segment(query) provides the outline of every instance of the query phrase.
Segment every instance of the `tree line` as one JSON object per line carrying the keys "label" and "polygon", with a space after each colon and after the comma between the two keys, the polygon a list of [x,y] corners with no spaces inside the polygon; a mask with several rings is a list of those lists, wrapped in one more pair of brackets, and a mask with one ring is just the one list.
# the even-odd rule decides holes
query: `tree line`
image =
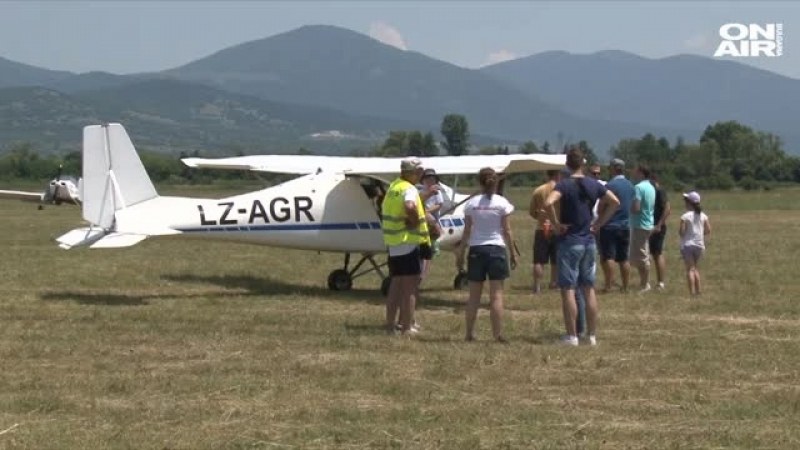
{"label": "tree line", "polygon": [[[730,189],[736,187],[747,189],[769,188],[780,183],[800,183],[800,158],[786,154],[780,138],[772,134],[758,131],[735,121],[729,121],[708,125],[697,144],[689,144],[679,137],[672,145],[667,138],[646,134],[640,138],[621,140],[610,149],[609,157],[624,159],[629,168],[642,163],[657,174],[664,185],[677,189],[693,188],[706,189]],[[438,143],[432,132],[424,132],[417,130],[392,130],[383,143],[369,150],[352,153],[359,156],[380,156],[389,157],[449,155],[457,156],[469,153],[471,148],[469,126],[466,116],[448,113],[442,120],[440,132],[444,140]],[[141,159],[152,180],[158,183],[184,184],[189,183],[203,184],[241,180],[275,182],[287,178],[282,175],[243,171],[219,170],[193,170],[182,164],[181,158],[202,156],[196,151],[190,154],[183,151],[177,158],[171,155],[144,150],[140,152]],[[29,142],[11,144],[0,158],[0,179],[46,180],[59,174],[81,174],[81,155],[78,150],[61,156],[52,155],[41,156]],[[513,148],[515,153],[563,153],[570,144],[565,142],[557,148],[546,141],[540,145],[533,141],[527,141]],[[516,174],[507,180],[510,185],[533,185],[544,180],[543,174]],[[586,140],[580,140],[575,144],[585,152],[588,164],[603,163]],[[482,147],[476,151],[480,154],[507,154],[512,152],[508,145]],[[310,154],[305,149],[299,149],[298,154]]]}

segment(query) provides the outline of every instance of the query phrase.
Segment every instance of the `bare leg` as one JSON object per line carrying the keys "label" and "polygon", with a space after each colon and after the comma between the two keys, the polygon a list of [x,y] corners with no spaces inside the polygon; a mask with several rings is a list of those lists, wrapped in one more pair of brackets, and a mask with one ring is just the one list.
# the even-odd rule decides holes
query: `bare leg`
{"label": "bare leg", "polygon": [[701,279],[700,275],[699,270],[695,264],[694,271],[695,293],[695,295],[700,295],[701,291]]}
{"label": "bare leg", "polygon": [[688,259],[685,259],[684,261],[686,268],[686,275],[687,283],[690,295],[694,295],[694,262]]}
{"label": "bare leg", "polygon": [[641,261],[637,262],[637,269],[639,274],[640,282],[640,288],[644,289],[649,283],[649,264]]}
{"label": "bare leg", "polygon": [[466,340],[475,340],[475,334],[474,329],[482,292],[483,282],[477,282],[469,281],[469,296],[465,310],[466,322]]}
{"label": "bare leg", "polygon": [[629,261],[624,261],[619,263],[622,284],[620,289],[624,292],[627,292],[629,286],[631,269]]}
{"label": "bare leg", "polygon": [[394,331],[396,327],[398,318],[397,317],[399,309],[401,292],[401,286],[397,276],[390,278],[390,284],[386,304],[386,323],[387,331]]}
{"label": "bare leg", "polygon": [[[609,291],[613,288],[614,280],[614,274],[611,263],[611,260],[605,260],[605,259],[601,261],[601,266],[604,276],[605,283],[604,286],[604,291]],[[623,281],[623,285],[625,282],[625,274],[621,271]]]}
{"label": "bare leg", "polygon": [[533,268],[533,292],[536,293],[540,292],[541,288],[541,280],[543,276],[544,269],[542,264],[534,263]]}
{"label": "bare leg", "polygon": [[404,333],[411,329],[414,321],[414,312],[416,300],[416,292],[419,279],[417,275],[397,276],[400,286],[401,294],[399,306],[400,306],[400,319],[401,329]]}
{"label": "bare leg", "polygon": [[598,304],[595,290],[593,286],[585,286],[583,288],[586,304],[586,317],[588,332],[588,336],[594,336],[596,333],[596,329],[598,313]]}
{"label": "bare leg", "polygon": [[562,288],[561,291],[562,303],[562,307],[566,332],[568,336],[577,336],[576,329],[577,307],[575,297],[575,290],[571,288]]}
{"label": "bare leg", "polygon": [[558,266],[556,262],[552,261],[550,264],[550,279],[549,288],[554,290],[557,286],[558,274]]}
{"label": "bare leg", "polygon": [[490,280],[489,285],[490,309],[490,315],[493,337],[497,340],[504,340],[502,319],[503,313],[503,281],[499,280]]}
{"label": "bare leg", "polygon": [[666,260],[663,254],[660,254],[654,258],[655,262],[657,278],[658,283],[663,283],[665,280]]}

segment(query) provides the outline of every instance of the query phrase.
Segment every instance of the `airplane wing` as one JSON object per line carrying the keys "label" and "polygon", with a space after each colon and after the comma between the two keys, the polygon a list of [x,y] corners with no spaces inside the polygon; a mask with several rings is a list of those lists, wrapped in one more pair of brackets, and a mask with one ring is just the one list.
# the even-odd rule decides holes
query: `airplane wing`
{"label": "airplane wing", "polygon": [[[400,161],[405,158],[359,157],[348,157],[305,155],[253,155],[249,156],[213,159],[197,158],[186,158],[182,160],[187,166],[195,168],[235,169],[300,175],[312,173],[321,170],[357,175],[399,174]],[[424,168],[433,168],[439,175],[477,173],[481,168],[490,167],[499,172],[510,173],[557,169],[563,168],[566,161],[565,155],[538,154],[515,154],[513,155],[475,155],[428,157],[419,157]]]}
{"label": "airplane wing", "polygon": [[13,199],[35,202],[42,202],[44,194],[41,192],[31,192],[11,190],[0,190],[0,198]]}

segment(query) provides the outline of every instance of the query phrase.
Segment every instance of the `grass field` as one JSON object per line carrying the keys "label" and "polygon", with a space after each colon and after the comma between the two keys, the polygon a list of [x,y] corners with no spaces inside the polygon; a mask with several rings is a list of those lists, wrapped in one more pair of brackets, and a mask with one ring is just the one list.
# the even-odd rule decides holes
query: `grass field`
{"label": "grass field", "polygon": [[[800,279],[795,258],[800,252],[800,190],[780,190],[771,192],[708,194],[705,203],[715,229],[702,268],[706,291],[700,299],[689,299],[677,253],[676,213],[670,223],[667,292],[600,296],[599,347],[562,348],[553,344],[562,331],[558,294],[529,295],[529,264],[522,264],[513,275],[507,298],[506,327],[511,346],[491,343],[486,311],[479,318],[480,342],[463,343],[463,293],[452,291],[453,261],[449,254],[437,260],[419,312],[424,332],[413,340],[386,336],[381,329],[383,310],[376,276],[357,279],[352,292],[334,293],[324,288],[327,272],[341,264],[341,256],[172,238],[148,240],[130,249],[61,251],[50,239],[80,223],[78,209],[63,206],[42,211],[22,202],[0,201],[0,267],[0,448],[49,449],[77,448],[148,449],[307,448],[569,448],[573,449],[734,448],[800,448]],[[513,219],[524,261],[530,261],[531,222],[522,210]],[[518,207],[527,205],[527,192],[516,190],[511,195]]]}

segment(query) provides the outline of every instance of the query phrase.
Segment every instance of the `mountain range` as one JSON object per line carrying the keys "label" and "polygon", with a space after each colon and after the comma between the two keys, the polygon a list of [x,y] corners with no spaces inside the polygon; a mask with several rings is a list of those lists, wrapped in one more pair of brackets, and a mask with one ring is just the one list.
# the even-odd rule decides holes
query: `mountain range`
{"label": "mountain range", "polygon": [[[19,139],[33,140],[55,150],[78,143],[82,125],[104,121],[122,121],[136,142],[167,149],[223,151],[234,147],[246,153],[292,152],[301,146],[327,154],[376,144],[392,129],[438,130],[443,115],[456,112],[467,116],[475,142],[492,143],[550,140],[551,145],[585,139],[601,154],[622,138],[639,137],[647,132],[673,139],[679,136],[694,141],[708,124],[732,119],[779,135],[787,141],[789,150],[800,144],[800,136],[790,124],[792,115],[800,106],[800,81],[733,62],[685,55],[653,60],[616,50],[584,55],[549,52],[474,70],[463,68],[414,52],[400,50],[349,30],[331,26],[314,25],[234,46],[182,66],[155,73],[120,75],[98,72],[81,74],[43,69],[0,58],[0,145]],[[317,142],[309,137],[329,129],[349,138]]]}

